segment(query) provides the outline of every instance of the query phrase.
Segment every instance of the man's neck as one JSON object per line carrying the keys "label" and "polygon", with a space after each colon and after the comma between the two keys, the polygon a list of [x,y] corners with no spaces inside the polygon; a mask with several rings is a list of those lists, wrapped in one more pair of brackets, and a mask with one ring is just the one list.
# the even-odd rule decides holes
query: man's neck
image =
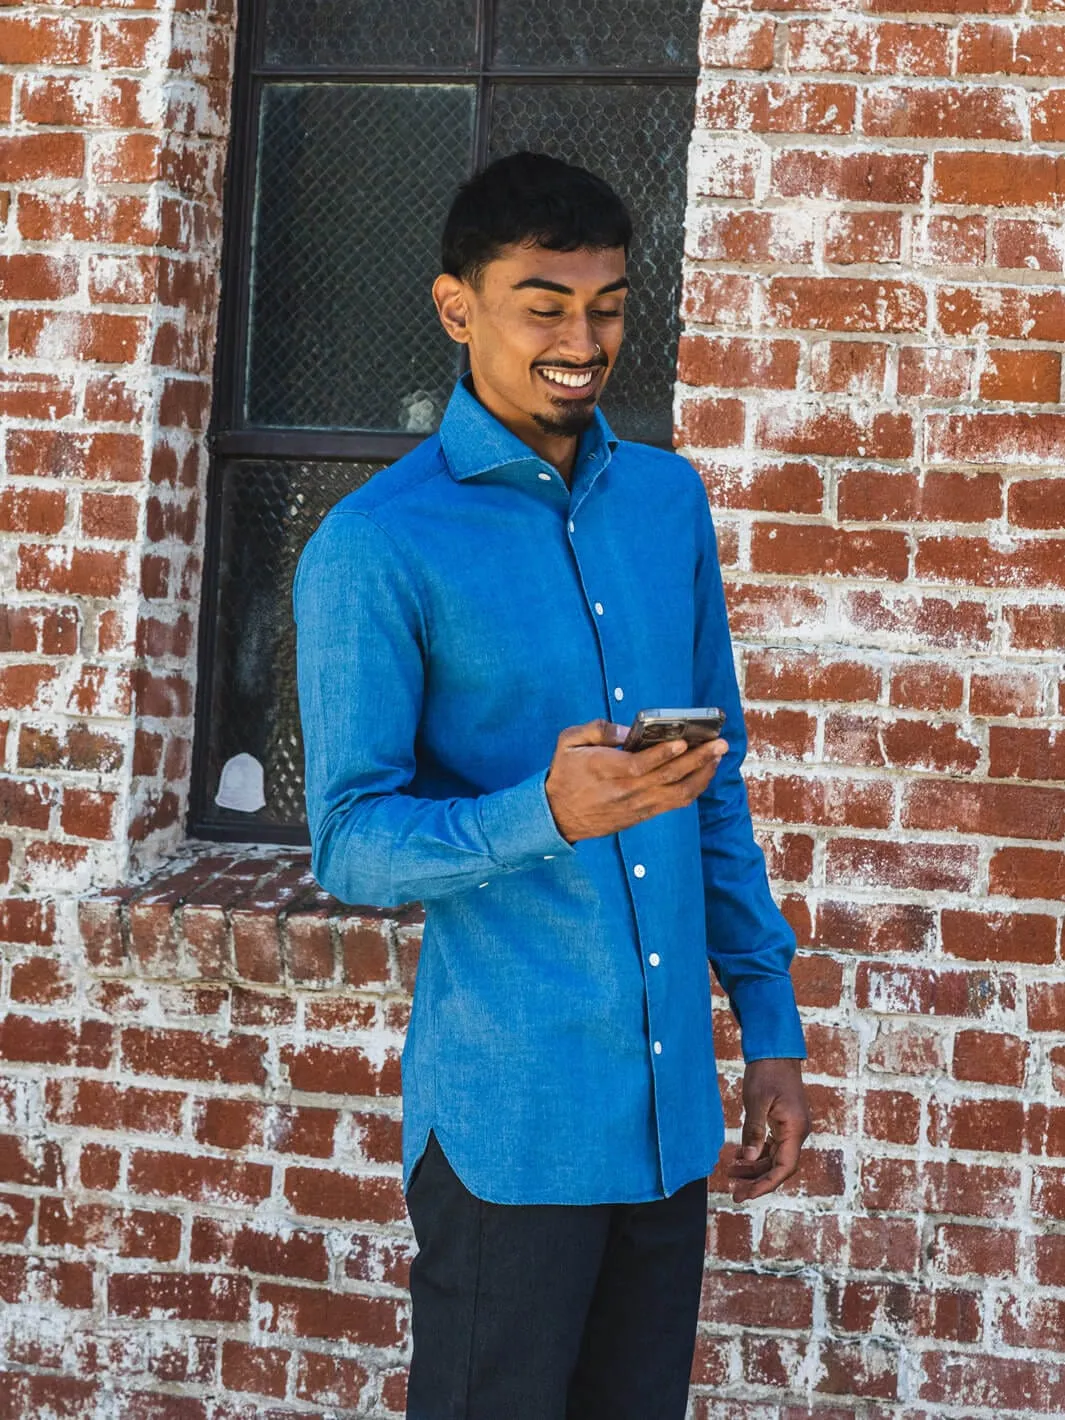
{"label": "man's neck", "polygon": [[509,406],[496,408],[497,402],[489,391],[485,398],[471,376],[470,390],[486,410],[491,414],[511,433],[530,448],[539,457],[557,469],[567,486],[571,487],[579,442],[579,435],[554,434],[542,429],[534,420]]}

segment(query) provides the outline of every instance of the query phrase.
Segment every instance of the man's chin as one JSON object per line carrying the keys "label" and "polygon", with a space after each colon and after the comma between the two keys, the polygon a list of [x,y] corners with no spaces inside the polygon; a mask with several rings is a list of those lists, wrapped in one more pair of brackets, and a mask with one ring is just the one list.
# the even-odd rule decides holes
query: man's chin
{"label": "man's chin", "polygon": [[593,421],[597,402],[592,399],[585,401],[575,402],[550,414],[533,414],[533,420],[544,434],[569,437],[581,434]]}

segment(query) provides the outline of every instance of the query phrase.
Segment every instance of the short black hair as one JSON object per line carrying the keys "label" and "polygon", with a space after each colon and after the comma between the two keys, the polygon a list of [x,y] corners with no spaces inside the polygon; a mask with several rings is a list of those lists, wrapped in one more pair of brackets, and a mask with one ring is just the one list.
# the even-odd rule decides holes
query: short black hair
{"label": "short black hair", "polygon": [[449,212],[442,236],[442,265],[445,272],[475,284],[486,266],[505,246],[517,244],[539,245],[554,251],[599,250],[622,246],[628,254],[632,236],[632,220],[624,203],[606,181],[585,169],[538,152],[520,151],[492,162],[460,187]]}

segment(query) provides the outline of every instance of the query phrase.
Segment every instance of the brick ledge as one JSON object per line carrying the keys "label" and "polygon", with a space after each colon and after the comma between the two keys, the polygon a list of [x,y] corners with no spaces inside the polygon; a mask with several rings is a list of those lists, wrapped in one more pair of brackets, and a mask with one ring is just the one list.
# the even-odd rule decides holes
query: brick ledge
{"label": "brick ledge", "polygon": [[100,975],[187,981],[219,981],[308,988],[363,987],[372,983],[408,992],[412,987],[424,913],[417,904],[389,910],[344,905],[318,887],[310,872],[310,853],[305,849],[189,842],[178,857],[143,881],[85,898],[78,905],[81,936],[89,968]]}

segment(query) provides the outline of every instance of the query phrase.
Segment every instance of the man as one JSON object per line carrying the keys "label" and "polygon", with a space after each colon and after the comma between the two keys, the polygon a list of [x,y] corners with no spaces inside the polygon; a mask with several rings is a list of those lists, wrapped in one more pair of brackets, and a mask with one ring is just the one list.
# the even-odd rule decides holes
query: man
{"label": "man", "polygon": [[[772,901],[739,773],[745,742],[713,532],[701,480],[676,454],[616,440],[596,407],[621,348],[631,222],[616,194],[592,174],[538,154],[519,154],[496,162],[460,190],[447,221],[434,300],[446,334],[467,348],[469,364],[436,435],[333,508],[304,552],[296,583],[300,690],[315,875],[345,902],[387,905],[423,899],[427,920],[404,1062],[404,1187],[419,1246],[411,1276],[414,1346],[406,1413],[413,1420],[678,1420],[685,1412],[705,1246],[706,1182],[724,1138],[711,1041],[707,953],[740,1021],[746,1064],[744,1140],[731,1169],[736,1200],[762,1196],[795,1171],[809,1123],[801,1082],[803,1042],[788,972],[795,940]],[[620,750],[626,721],[641,707],[708,705],[725,709],[727,738],[693,749],[680,739],[632,753]]]}

